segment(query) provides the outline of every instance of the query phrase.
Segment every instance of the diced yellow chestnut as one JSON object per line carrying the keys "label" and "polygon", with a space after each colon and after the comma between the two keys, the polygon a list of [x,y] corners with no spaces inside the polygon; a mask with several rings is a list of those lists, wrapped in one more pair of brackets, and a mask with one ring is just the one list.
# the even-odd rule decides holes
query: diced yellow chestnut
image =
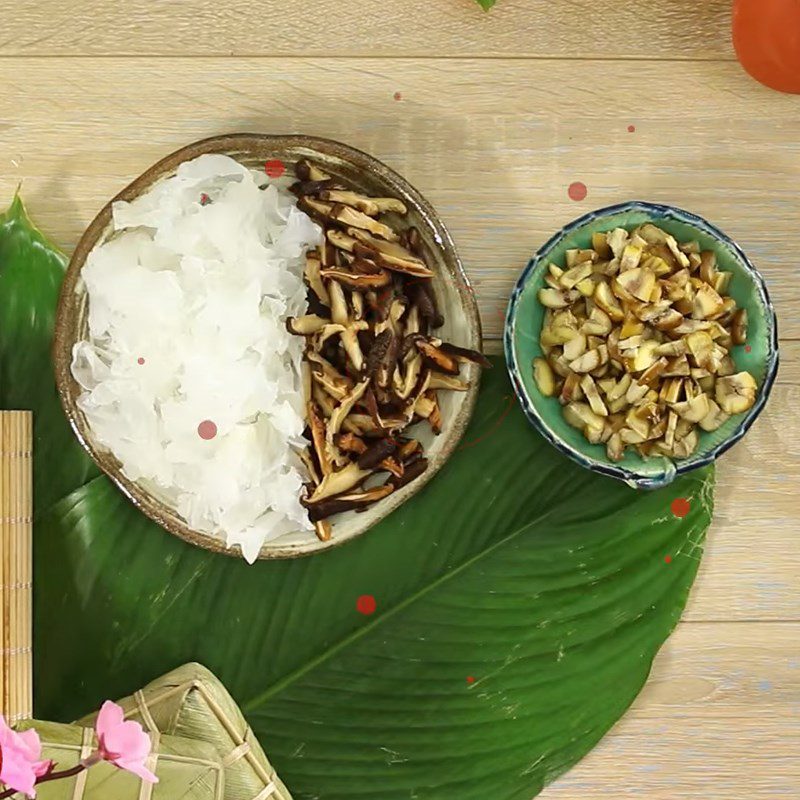
{"label": "diced yellow chestnut", "polygon": [[552,369],[546,359],[540,357],[533,359],[534,378],[539,390],[544,396],[549,397],[554,395],[556,390],[555,377]]}

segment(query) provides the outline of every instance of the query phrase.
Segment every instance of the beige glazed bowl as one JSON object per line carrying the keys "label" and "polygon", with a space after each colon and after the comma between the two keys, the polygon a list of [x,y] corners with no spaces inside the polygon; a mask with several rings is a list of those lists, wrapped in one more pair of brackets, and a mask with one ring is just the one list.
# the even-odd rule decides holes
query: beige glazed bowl
{"label": "beige glazed bowl", "polygon": [[[397,173],[367,154],[343,144],[326,139],[297,135],[232,134],[209,138],[184,147],[152,166],[103,207],[81,238],[68,267],[58,305],[54,345],[55,374],[60,398],[75,434],[97,464],[141,511],[173,534],[193,544],[215,552],[240,555],[239,547],[228,549],[221,538],[191,529],[153,485],[132,481],[124,475],[116,458],[97,442],[77,404],[81,391],[70,370],[73,344],[88,337],[88,299],[80,273],[90,251],[111,236],[112,204],[115,200],[130,201],[174,173],[181,163],[208,153],[229,155],[249,167],[259,167],[276,158],[284,163],[289,175],[297,161],[306,157],[320,164],[326,171],[370,195],[399,197],[408,207],[407,224],[418,227],[435,274],[432,284],[446,322],[437,332],[442,338],[462,347],[481,350],[481,328],[476,302],[450,235],[429,203]],[[464,432],[476,400],[480,369],[472,363],[463,366],[461,375],[471,384],[467,392],[443,392],[441,396],[442,433],[434,437],[424,424],[413,430],[424,446],[430,463],[424,475],[361,512],[346,512],[332,517],[332,539],[322,543],[312,532],[289,533],[262,546],[260,559],[297,557],[323,551],[361,535],[421,489],[443,465]]]}

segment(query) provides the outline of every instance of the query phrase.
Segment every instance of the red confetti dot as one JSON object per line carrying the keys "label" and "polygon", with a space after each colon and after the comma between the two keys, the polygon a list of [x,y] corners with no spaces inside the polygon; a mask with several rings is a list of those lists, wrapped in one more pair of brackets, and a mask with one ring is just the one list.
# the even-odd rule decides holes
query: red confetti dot
{"label": "red confetti dot", "polygon": [[690,502],[685,498],[680,497],[673,500],[671,504],[671,510],[674,516],[681,518],[685,517],[690,512]]}
{"label": "red confetti dot", "polygon": [[401,92],[397,91],[398,92],[395,92],[393,96],[395,101],[399,101],[402,100],[402,96]]}
{"label": "red confetti dot", "polygon": [[750,350],[752,349],[750,345],[746,345],[744,349],[746,350],[744,351],[748,353],[752,351]]}
{"label": "red confetti dot", "polygon": [[629,133],[632,133],[636,130],[634,125],[628,125],[627,129]]}
{"label": "red confetti dot", "polygon": [[374,596],[370,595],[362,595],[357,599],[356,608],[359,613],[366,615],[372,615],[376,610],[376,602]]}
{"label": "red confetti dot", "polygon": [[212,420],[204,420],[198,425],[197,432],[201,439],[206,440],[212,440],[217,434],[217,426]]}
{"label": "red confetti dot", "polygon": [[664,560],[667,564],[671,563],[672,559],[673,558],[669,555],[665,556]]}
{"label": "red confetti dot", "polygon": [[202,193],[200,197],[200,202],[202,206],[206,205],[210,202],[210,198],[206,193]]}
{"label": "red confetti dot", "polygon": [[568,197],[574,201],[581,201],[585,199],[587,195],[587,188],[584,183],[577,181],[570,184],[568,188]]}
{"label": "red confetti dot", "polygon": [[145,363],[145,359],[143,357],[139,357],[137,360],[137,362],[139,365],[143,365]]}
{"label": "red confetti dot", "polygon": [[466,681],[470,684],[474,683],[475,679],[473,676],[467,676]]}
{"label": "red confetti dot", "polygon": [[277,159],[267,160],[265,164],[265,173],[271,178],[279,178],[285,173],[285,166],[281,160]]}

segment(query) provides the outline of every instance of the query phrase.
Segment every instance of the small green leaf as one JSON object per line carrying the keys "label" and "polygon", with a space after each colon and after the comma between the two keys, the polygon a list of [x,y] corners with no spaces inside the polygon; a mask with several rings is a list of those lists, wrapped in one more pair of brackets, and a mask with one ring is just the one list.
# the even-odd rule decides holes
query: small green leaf
{"label": "small green leaf", "polygon": [[481,7],[486,11],[490,10],[495,4],[497,0],[476,0]]}

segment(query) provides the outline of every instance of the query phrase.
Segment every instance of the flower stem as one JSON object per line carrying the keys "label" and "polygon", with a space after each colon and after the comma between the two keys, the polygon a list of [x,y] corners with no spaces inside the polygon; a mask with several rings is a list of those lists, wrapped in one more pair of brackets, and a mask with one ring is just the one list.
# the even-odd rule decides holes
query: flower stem
{"label": "flower stem", "polygon": [[60,771],[54,771],[44,776],[37,780],[37,785],[45,782],[72,777],[83,771],[87,768],[83,763],[80,763],[71,768]]}

